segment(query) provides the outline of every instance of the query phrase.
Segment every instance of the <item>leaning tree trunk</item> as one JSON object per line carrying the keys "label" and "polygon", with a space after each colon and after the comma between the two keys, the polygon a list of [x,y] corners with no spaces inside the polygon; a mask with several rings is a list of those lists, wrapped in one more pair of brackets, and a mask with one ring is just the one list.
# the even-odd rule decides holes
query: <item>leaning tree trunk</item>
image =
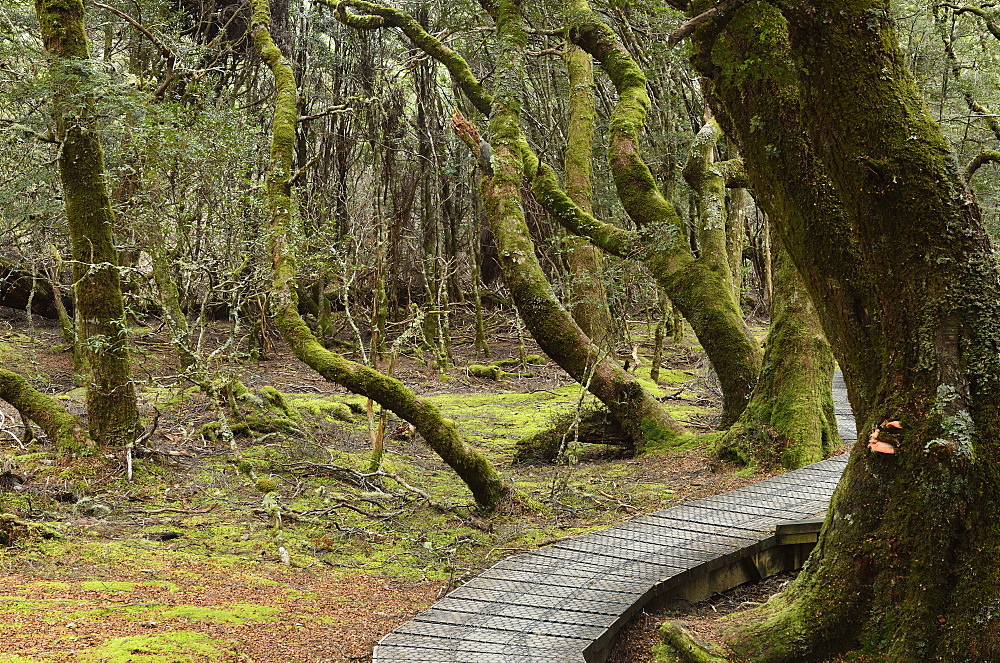
{"label": "leaning tree trunk", "polygon": [[[734,641],[736,649],[756,661],[817,661],[855,646],[879,660],[903,663],[922,661],[1000,661],[1000,613],[995,609],[1000,586],[1000,303],[997,271],[975,201],[961,180],[948,145],[928,113],[896,42],[887,2],[880,0],[811,0],[780,3],[749,2],[722,7],[695,32],[697,62],[717,114],[738,141],[754,186],[809,287],[846,380],[861,432],[871,443],[856,445],[830,508],[817,548],[793,587]],[[708,7],[692,5],[692,15]]]}
{"label": "leaning tree trunk", "polygon": [[[639,451],[649,441],[672,443],[679,440],[683,431],[655,398],[584,334],[555,296],[539,264],[524,216],[521,193],[526,161],[534,158],[520,128],[520,104],[514,93],[523,77],[524,30],[519,5],[506,5],[508,14],[497,11],[498,37],[500,42],[497,78],[506,82],[498,87],[503,92],[496,104],[475,79],[464,60],[421,27],[413,18],[403,12],[360,0],[338,4],[338,20],[358,29],[372,29],[392,26],[400,28],[415,44],[443,63],[477,109],[491,118],[490,129],[493,139],[493,174],[481,177],[483,201],[498,250],[502,272],[522,319],[543,350],[570,375],[603,402],[629,442]],[[460,136],[479,155],[482,139],[457,112],[453,120]],[[346,12],[348,4],[372,14],[357,15]]]}
{"label": "leaning tree trunk", "polygon": [[587,238],[609,253],[643,262],[692,327],[718,375],[724,398],[721,426],[728,427],[745,409],[760,368],[760,353],[747,328],[734,294],[727,255],[711,253],[697,259],[690,251],[685,226],[672,205],[661,194],[639,148],[640,132],[644,126],[649,102],[644,73],[607,25],[599,20],[585,0],[574,0],[570,6],[571,39],[599,61],[620,95],[609,123],[609,163],[621,203],[639,230],[632,233],[599,221],[575,204],[559,187],[553,170],[532,157],[526,166],[536,197],[556,219],[568,229]]}
{"label": "leaning tree trunk", "polygon": [[465,443],[453,422],[443,417],[435,406],[419,398],[399,381],[363,365],[348,361],[340,355],[324,348],[298,314],[295,286],[295,264],[290,245],[291,221],[294,203],[291,196],[291,182],[297,115],[297,91],[293,71],[271,38],[269,0],[254,0],[252,26],[254,45],[274,76],[277,93],[272,130],[271,161],[267,179],[268,200],[271,217],[271,249],[274,262],[274,282],[272,292],[275,308],[275,321],[295,355],[323,376],[355,393],[368,397],[412,424],[427,443],[465,481],[480,508],[490,510],[511,493],[511,487],[504,482],[488,459]]}
{"label": "leaning tree trunk", "polygon": [[773,264],[775,284],[771,310],[771,320],[761,373],[750,402],[738,421],[728,430],[715,446],[714,453],[746,464],[780,464],[789,469],[795,469],[821,460],[840,443],[831,391],[835,362],[814,306],[798,272],[779,242],[775,241]]}
{"label": "leaning tree trunk", "polygon": [[78,342],[83,344],[90,371],[86,400],[90,432],[101,444],[124,445],[132,442],[141,428],[127,345],[128,337],[113,230],[114,216],[107,188],[107,174],[93,106],[95,96],[100,86],[89,63],[89,48],[84,25],[84,7],[81,0],[36,0],[36,10],[46,51],[50,56],[50,72],[55,88],[54,103],[58,138],[61,142],[59,165],[74,260],[73,271]]}
{"label": "leaning tree trunk", "polygon": [[56,400],[36,390],[21,376],[8,370],[0,369],[0,398],[14,407],[26,420],[30,419],[39,425],[61,454],[76,455],[93,451],[93,445],[78,417],[68,411]]}
{"label": "leaning tree trunk", "polygon": [[497,10],[497,33],[500,46],[497,74],[499,91],[490,123],[494,157],[493,174],[481,178],[484,202],[499,254],[501,268],[522,319],[543,350],[576,380],[583,385],[603,403],[627,440],[639,451],[650,442],[677,442],[683,433],[682,429],[632,375],[625,371],[587,336],[559,303],[541,269],[524,215],[521,194],[526,143],[520,128],[520,102],[516,96],[517,82],[524,79],[523,56],[526,39],[519,4],[514,0],[508,0]]}

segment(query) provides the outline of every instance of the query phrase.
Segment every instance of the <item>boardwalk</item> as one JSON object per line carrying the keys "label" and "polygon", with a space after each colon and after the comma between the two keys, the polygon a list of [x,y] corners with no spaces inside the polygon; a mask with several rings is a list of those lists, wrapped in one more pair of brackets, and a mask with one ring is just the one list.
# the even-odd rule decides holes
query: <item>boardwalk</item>
{"label": "boardwalk", "polygon": [[[845,455],[741,488],[636,518],[620,525],[507,558],[383,638],[375,649],[373,663],[427,662],[486,663],[602,663],[618,630],[647,603],[697,579],[711,579],[715,573],[740,573],[745,559],[760,567],[765,552],[779,545],[774,529],[781,523],[814,517],[824,512],[846,462]],[[834,387],[840,433],[844,441],[856,438],[843,384],[838,372]]]}

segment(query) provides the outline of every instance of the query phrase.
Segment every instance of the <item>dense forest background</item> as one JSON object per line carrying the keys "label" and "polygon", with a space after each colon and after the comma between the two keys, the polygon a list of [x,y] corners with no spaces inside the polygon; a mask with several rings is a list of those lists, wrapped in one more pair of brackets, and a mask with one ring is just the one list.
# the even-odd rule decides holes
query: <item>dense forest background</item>
{"label": "dense forest background", "polygon": [[[430,312],[472,307],[477,294],[491,307],[509,302],[472,179],[476,161],[450,128],[453,108],[473,114],[442,66],[416,50],[395,31],[359,31],[341,24],[326,4],[289,2],[273,6],[275,38],[293,65],[301,99],[295,153],[300,300],[321,336],[358,342],[340,313],[348,306],[367,346],[372,323],[389,343],[412,317],[410,303]],[[167,265],[185,312],[215,319],[238,313],[247,329],[259,320],[270,278],[265,242],[267,217],[264,187],[274,83],[247,38],[248,7],[238,3],[190,4],[87,5],[100,125],[116,217],[116,233],[130,310],[152,312],[164,296],[153,275],[157,264]],[[29,3],[9,3],[4,7],[2,144],[3,254],[9,265],[67,288],[69,247],[57,170],[49,88],[34,14]],[[935,3],[896,3],[897,23],[903,46],[933,114],[951,140],[963,166],[996,148],[997,41],[981,18]],[[680,174],[690,142],[703,124],[703,103],[683,46],[669,47],[668,36],[683,21],[680,13],[653,2],[597,6],[648,74],[653,101],[643,149],[660,185],[685,217],[694,213],[693,193]],[[527,9],[530,39],[522,90],[526,137],[545,163],[564,163],[569,86],[560,47],[558,10],[535,6]],[[490,21],[476,4],[426,3],[403,7],[467,59],[477,76],[489,85],[496,52]],[[525,210],[547,275],[564,301],[572,301],[567,234],[529,199]],[[616,93],[598,69],[594,204],[598,217],[629,227],[605,167],[606,124]],[[657,306],[656,288],[636,263],[608,257],[604,282],[615,322],[639,306]],[[744,254],[746,310],[766,315],[767,294],[761,289],[763,226],[750,201],[740,209],[750,248]],[[997,227],[997,197],[992,165],[972,177],[989,228]],[[52,306],[40,295],[33,308],[48,313]]]}

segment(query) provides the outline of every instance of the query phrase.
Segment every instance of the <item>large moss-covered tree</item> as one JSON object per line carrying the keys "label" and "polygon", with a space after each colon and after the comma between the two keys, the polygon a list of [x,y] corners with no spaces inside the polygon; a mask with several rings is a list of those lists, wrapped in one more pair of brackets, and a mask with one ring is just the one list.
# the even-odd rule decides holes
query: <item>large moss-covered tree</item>
{"label": "large moss-covered tree", "polygon": [[37,0],[35,6],[45,49],[49,56],[49,71],[53,88],[53,110],[60,149],[58,160],[72,249],[77,342],[83,345],[89,368],[86,399],[90,431],[98,442],[111,445],[128,445],[134,440],[141,427],[128,352],[128,334],[113,229],[114,215],[108,192],[107,175],[97,123],[95,101],[101,85],[90,55],[84,20],[85,9],[81,0]]}
{"label": "large moss-covered tree", "polygon": [[755,661],[818,661],[856,647],[884,662],[1000,660],[1000,614],[996,610],[1000,573],[1000,298],[997,271],[976,203],[962,180],[948,145],[933,122],[899,50],[887,2],[879,0],[790,0],[778,3],[690,3],[689,14],[714,13],[695,31],[695,62],[705,79],[716,115],[739,144],[757,197],[770,213],[810,291],[844,375],[861,432],[889,454],[858,444],[835,494],[818,545],[802,574],[787,593],[763,608],[764,615],[732,640],[741,655]]}

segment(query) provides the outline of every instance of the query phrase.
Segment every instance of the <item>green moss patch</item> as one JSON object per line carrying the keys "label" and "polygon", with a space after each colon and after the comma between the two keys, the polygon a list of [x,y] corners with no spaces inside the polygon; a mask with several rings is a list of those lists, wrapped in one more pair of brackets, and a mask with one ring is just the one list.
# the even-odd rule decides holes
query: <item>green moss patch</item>
{"label": "green moss patch", "polygon": [[285,395],[287,405],[303,415],[307,415],[312,418],[328,422],[353,422],[357,419],[355,408],[339,399],[334,399],[329,397],[295,394],[297,395]]}
{"label": "green moss patch", "polygon": [[182,631],[155,635],[133,636],[109,639],[92,650],[79,654],[81,663],[163,663],[167,661],[174,663],[195,663],[220,660],[231,653],[223,641],[211,638],[201,633]]}
{"label": "green moss patch", "polygon": [[181,605],[164,610],[158,614],[158,619],[182,619],[191,622],[203,622],[241,624],[249,622],[273,622],[278,620],[276,616],[281,610],[273,607],[249,604],[237,604],[228,608]]}

